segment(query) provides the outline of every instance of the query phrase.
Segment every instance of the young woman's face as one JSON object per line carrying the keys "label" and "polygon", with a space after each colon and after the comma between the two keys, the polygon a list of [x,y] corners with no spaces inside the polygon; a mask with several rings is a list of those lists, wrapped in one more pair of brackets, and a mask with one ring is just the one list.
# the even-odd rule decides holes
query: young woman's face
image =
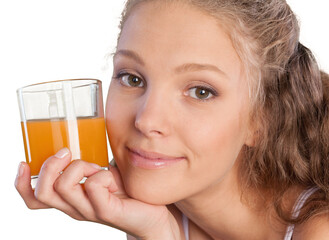
{"label": "young woman's face", "polygon": [[154,204],[169,204],[201,192],[215,183],[219,184],[231,170],[243,145],[248,141],[248,88],[244,77],[240,60],[228,36],[213,18],[192,7],[180,5],[171,6],[158,3],[143,3],[133,11],[124,25],[114,58],[114,73],[108,94],[106,114],[107,127],[113,155],[120,170],[127,192],[131,197]]}

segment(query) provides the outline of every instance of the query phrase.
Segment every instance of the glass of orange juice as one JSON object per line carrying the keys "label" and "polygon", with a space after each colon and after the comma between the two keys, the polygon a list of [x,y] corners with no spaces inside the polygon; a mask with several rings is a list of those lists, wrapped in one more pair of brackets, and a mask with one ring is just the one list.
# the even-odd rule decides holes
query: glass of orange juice
{"label": "glass of orange juice", "polygon": [[104,117],[102,90],[101,81],[96,79],[72,79],[70,80],[64,80],[48,82],[30,85],[17,90],[18,100],[20,109],[22,133],[24,142],[26,161],[30,167],[31,171],[31,184],[33,188],[35,187],[40,169],[44,161],[49,157],[61,149],[65,147],[69,148],[72,154],[72,160],[79,159],[98,164],[106,170],[108,166],[108,159],[107,142]]}

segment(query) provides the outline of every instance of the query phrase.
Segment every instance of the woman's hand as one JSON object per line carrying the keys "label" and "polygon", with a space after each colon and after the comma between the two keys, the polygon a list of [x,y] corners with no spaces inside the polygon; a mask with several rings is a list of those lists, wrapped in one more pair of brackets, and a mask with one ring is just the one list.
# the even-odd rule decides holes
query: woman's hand
{"label": "woman's hand", "polygon": [[[121,178],[120,174],[117,168],[111,167],[109,171],[103,170],[97,165],[80,160],[76,160],[71,163],[71,155],[68,149],[63,149],[55,155],[47,159],[40,170],[38,182],[34,192],[30,183],[30,170],[28,164],[21,162],[15,182],[16,187],[26,204],[31,209],[56,208],[75,219],[80,220],[91,221],[108,225],[126,232],[142,239],[180,239],[180,233],[177,221],[169,211],[166,206],[158,206],[145,203],[131,198],[126,193]],[[85,176],[87,179],[83,185],[79,183]]]}

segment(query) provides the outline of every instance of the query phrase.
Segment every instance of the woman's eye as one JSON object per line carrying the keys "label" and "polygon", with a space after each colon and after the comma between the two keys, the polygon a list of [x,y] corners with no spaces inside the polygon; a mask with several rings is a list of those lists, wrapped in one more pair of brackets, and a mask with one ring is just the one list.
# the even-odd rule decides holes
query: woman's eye
{"label": "woman's eye", "polygon": [[203,100],[207,100],[214,96],[214,95],[211,90],[204,87],[193,87],[188,90],[188,95],[192,97],[193,98]]}
{"label": "woman's eye", "polygon": [[129,74],[125,74],[123,75],[122,75],[118,77],[122,83],[126,86],[131,87],[144,87],[144,83],[142,79],[136,76]]}

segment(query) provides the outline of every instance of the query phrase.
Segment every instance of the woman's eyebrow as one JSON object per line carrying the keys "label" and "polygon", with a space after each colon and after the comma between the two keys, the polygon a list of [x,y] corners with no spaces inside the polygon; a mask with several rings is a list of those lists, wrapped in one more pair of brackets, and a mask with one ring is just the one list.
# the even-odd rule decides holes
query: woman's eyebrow
{"label": "woman's eyebrow", "polygon": [[227,77],[226,73],[216,66],[211,64],[207,64],[191,63],[186,63],[182,65],[175,68],[175,72],[178,73],[188,72],[199,71],[207,70],[216,72]]}
{"label": "woman's eyebrow", "polygon": [[[174,69],[174,72],[178,74],[186,72],[190,72],[208,70],[216,72],[227,77],[227,74],[219,68],[217,66],[210,64],[190,63],[186,63],[179,66]],[[139,54],[131,50],[125,49],[121,49],[114,53],[114,58],[121,55],[132,59],[142,66],[145,66],[145,63],[142,58]]]}
{"label": "woman's eyebrow", "polygon": [[138,63],[143,66],[145,65],[145,63],[139,55],[139,54],[133,51],[125,49],[121,49],[123,50],[119,50],[117,51],[113,54],[115,59],[116,57],[122,55],[120,56],[124,56],[130,58],[134,60]]}

